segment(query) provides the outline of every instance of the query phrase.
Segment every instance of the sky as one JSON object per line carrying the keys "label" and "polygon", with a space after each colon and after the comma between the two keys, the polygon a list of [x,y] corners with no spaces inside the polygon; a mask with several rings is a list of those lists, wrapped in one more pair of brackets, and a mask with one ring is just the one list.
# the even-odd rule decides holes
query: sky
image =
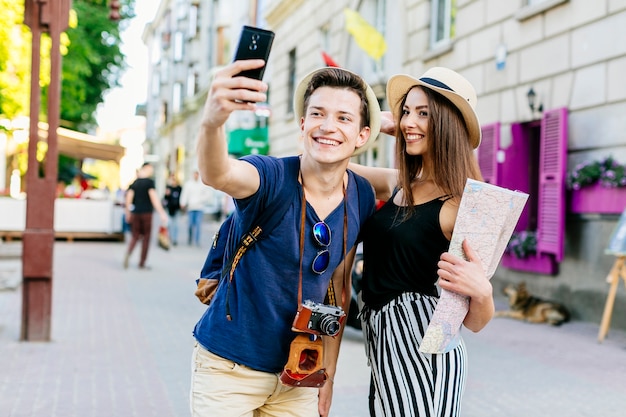
{"label": "sky", "polygon": [[121,87],[109,90],[104,97],[104,102],[98,109],[96,117],[100,128],[109,131],[135,125],[135,106],[145,102],[147,97],[148,51],[141,38],[146,23],[152,21],[160,4],[160,0],[136,0],[135,12],[136,16],[126,30],[121,34],[122,42],[122,51],[126,56],[126,62],[128,67],[120,79]]}

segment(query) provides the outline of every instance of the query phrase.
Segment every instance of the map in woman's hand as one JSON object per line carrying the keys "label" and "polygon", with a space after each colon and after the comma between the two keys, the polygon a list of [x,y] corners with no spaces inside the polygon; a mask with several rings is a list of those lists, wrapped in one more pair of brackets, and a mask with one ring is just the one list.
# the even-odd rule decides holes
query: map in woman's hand
{"label": "map in woman's hand", "polygon": [[[468,178],[462,198],[449,248],[451,254],[467,259],[462,248],[462,243],[465,238],[481,260],[486,275],[489,280],[495,272],[528,198],[528,194],[511,190]],[[453,349],[458,345],[461,326],[469,308],[469,298],[443,289],[438,303],[419,349],[423,353],[444,353]]]}

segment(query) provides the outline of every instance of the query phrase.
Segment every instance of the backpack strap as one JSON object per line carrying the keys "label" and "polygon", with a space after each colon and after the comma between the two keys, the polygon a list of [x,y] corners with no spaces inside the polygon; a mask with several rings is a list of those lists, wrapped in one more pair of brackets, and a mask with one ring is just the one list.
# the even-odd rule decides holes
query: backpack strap
{"label": "backpack strap", "polygon": [[371,208],[375,205],[375,197],[374,192],[372,186],[367,179],[353,172],[357,188],[357,192],[359,203],[359,215],[369,217],[373,212]]}

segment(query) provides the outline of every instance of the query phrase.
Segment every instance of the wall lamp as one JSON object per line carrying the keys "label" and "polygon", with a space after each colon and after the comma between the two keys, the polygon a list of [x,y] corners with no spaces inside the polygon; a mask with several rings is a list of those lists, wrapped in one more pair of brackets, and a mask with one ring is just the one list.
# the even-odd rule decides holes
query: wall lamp
{"label": "wall lamp", "polygon": [[[531,114],[534,114],[536,105],[536,102],[537,96],[533,88],[531,87],[527,93],[527,95],[528,105],[531,111]],[[541,103],[537,106],[536,110],[541,113],[543,110],[543,104]]]}

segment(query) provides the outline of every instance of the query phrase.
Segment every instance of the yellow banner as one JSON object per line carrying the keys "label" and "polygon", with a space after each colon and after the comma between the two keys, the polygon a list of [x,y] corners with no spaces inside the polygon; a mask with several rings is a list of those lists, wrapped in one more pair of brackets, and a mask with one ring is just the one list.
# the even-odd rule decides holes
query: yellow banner
{"label": "yellow banner", "polygon": [[387,46],[384,37],[376,28],[372,26],[356,11],[346,8],[344,12],[346,20],[346,29],[353,37],[358,46],[374,59],[378,60],[383,56],[386,51]]}

